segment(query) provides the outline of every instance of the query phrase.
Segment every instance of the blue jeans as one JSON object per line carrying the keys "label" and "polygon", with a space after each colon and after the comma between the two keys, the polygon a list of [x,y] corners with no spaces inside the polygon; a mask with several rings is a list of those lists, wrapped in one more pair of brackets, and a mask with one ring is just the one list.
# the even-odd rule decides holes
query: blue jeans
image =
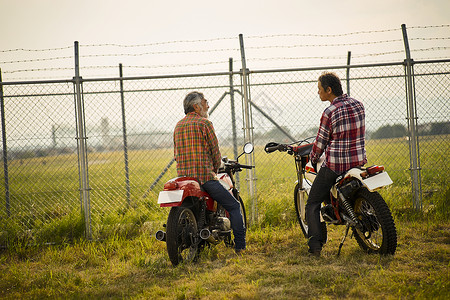
{"label": "blue jeans", "polygon": [[321,167],[312,185],[308,198],[306,206],[306,219],[308,226],[308,243],[310,252],[321,251],[323,245],[325,241],[325,237],[322,236],[322,233],[320,221],[320,213],[321,203],[330,199],[330,188],[333,186],[338,175],[330,169],[326,167]]}
{"label": "blue jeans", "polygon": [[231,225],[235,239],[235,249],[245,249],[246,245],[245,237],[246,235],[246,230],[241,211],[239,201],[224,188],[221,183],[217,180],[211,180],[206,182],[202,185],[203,189],[216,201],[229,213]]}

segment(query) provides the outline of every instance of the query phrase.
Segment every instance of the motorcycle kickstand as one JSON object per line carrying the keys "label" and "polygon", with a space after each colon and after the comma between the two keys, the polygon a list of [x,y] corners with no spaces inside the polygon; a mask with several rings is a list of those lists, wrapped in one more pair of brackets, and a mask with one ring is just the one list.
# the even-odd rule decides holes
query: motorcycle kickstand
{"label": "motorcycle kickstand", "polygon": [[339,246],[337,256],[339,256],[343,245],[344,245],[345,240],[348,234],[350,226],[351,225],[347,224],[344,237],[343,237]]}

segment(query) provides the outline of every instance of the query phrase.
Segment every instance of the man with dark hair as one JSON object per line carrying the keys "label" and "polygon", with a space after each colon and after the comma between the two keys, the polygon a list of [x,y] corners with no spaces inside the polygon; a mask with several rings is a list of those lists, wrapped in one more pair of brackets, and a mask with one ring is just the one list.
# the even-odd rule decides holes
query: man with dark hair
{"label": "man with dark hair", "polygon": [[177,165],[177,170],[178,176],[186,176],[198,178],[202,187],[210,196],[227,210],[230,216],[231,225],[235,239],[235,250],[237,254],[246,248],[245,236],[246,232],[239,201],[224,188],[217,178],[217,172],[221,164],[221,155],[217,139],[212,122],[208,118],[208,113],[209,105],[203,94],[198,92],[191,92],[185,98],[183,102],[185,117],[177,123],[174,132],[174,154]]}
{"label": "man with dark hair", "polygon": [[319,257],[323,245],[325,241],[322,235],[320,220],[320,211],[321,203],[328,200],[330,196],[330,190],[338,176],[348,170],[354,167],[363,165],[367,162],[365,148],[365,112],[363,104],[357,100],[343,94],[342,87],[339,77],[333,73],[323,73],[318,80],[318,93],[321,101],[329,101],[331,105],[326,108],[323,113],[320,122],[320,126],[310,156],[311,162],[317,173],[317,164],[321,155],[325,152],[325,159],[323,164],[320,168],[311,188],[306,208],[306,218],[308,226],[308,237],[309,253]]}
{"label": "man with dark hair", "polygon": [[[326,91],[330,86],[332,94],[337,97],[343,95],[343,92],[341,83],[339,77],[334,73],[329,73],[326,72],[321,75],[318,80],[324,91]],[[327,100],[324,100],[321,98],[322,102]],[[319,90],[320,92],[320,87]]]}

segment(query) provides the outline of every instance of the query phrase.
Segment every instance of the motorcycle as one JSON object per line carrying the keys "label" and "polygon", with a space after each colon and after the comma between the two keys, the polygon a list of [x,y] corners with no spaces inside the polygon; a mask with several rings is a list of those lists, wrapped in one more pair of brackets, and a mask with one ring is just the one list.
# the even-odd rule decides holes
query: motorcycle
{"label": "motorcycle", "polygon": [[[321,220],[321,231],[326,243],[327,240],[327,224],[340,225],[346,225],[346,230],[340,243],[337,255],[339,255],[349,232],[350,228],[360,248],[364,251],[370,253],[377,253],[383,255],[394,254],[397,246],[397,231],[390,210],[383,198],[377,191],[378,190],[393,183],[383,166],[373,165],[375,166],[352,168],[338,177],[335,184],[330,191],[330,198],[322,204],[320,212]],[[292,144],[282,144],[271,142],[265,145],[266,154],[276,151],[286,152],[294,157],[297,171],[297,180],[294,192],[294,203],[297,218],[304,236],[308,239],[308,226],[305,213],[305,207],[312,184],[317,174],[308,158],[313,146],[309,141],[312,137]],[[323,156],[316,165],[320,166],[323,161]]]}
{"label": "motorcycle", "polygon": [[[166,228],[166,232],[160,230],[156,232],[156,239],[165,242],[170,261],[175,266],[182,262],[192,262],[197,260],[200,250],[206,246],[216,245],[223,241],[225,245],[230,247],[234,246],[231,234],[231,225],[228,212],[205,192],[196,178],[188,177],[177,177],[170,180],[164,184],[164,189],[159,193],[158,200],[159,207],[171,207],[166,224],[162,225]],[[247,169],[255,168],[254,166],[244,165],[238,162],[239,157],[243,155],[252,153],[254,148],[250,142],[244,145],[243,151],[234,161],[230,160],[226,157],[222,157],[222,165],[219,169],[217,176],[220,182],[240,203],[244,224],[246,226],[247,222],[244,204],[236,187],[234,177],[235,173]]]}

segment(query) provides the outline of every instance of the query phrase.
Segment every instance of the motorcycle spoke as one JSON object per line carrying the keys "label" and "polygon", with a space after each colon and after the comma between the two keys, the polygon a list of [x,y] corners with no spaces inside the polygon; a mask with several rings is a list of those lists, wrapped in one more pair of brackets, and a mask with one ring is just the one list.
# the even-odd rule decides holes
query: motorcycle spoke
{"label": "motorcycle spoke", "polygon": [[182,239],[178,250],[183,260],[189,261],[195,256],[196,252],[196,248],[193,236],[196,225],[195,218],[191,213],[186,210],[180,215],[180,227],[179,239]]}
{"label": "motorcycle spoke", "polygon": [[167,229],[167,248],[169,257],[174,265],[176,265],[183,261],[188,262],[195,261],[197,255],[198,249],[197,222],[193,213],[189,208],[179,207],[175,207],[169,214]]}
{"label": "motorcycle spoke", "polygon": [[363,225],[364,232],[357,228],[358,233],[367,245],[370,248],[374,250],[378,250],[381,246],[383,239],[383,235],[380,224],[378,221],[375,210],[367,201],[363,200],[361,203],[359,210],[359,218]]}

